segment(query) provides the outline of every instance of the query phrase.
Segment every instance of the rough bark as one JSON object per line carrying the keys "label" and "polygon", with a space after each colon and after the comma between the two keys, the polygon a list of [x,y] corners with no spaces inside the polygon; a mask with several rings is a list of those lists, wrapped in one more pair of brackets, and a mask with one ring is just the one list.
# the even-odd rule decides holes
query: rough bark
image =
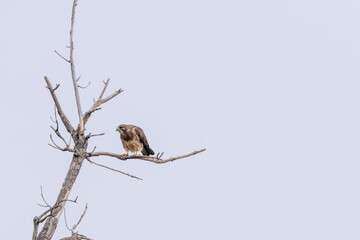
{"label": "rough bark", "polygon": [[38,235],[37,240],[50,240],[52,237],[56,229],[58,221],[61,215],[69,195],[79,173],[84,160],[87,146],[87,141],[83,135],[77,135],[80,137],[75,140],[75,147],[76,151],[73,156],[70,166],[64,181],[56,202],[57,207],[53,209],[50,217],[46,221],[41,231]]}

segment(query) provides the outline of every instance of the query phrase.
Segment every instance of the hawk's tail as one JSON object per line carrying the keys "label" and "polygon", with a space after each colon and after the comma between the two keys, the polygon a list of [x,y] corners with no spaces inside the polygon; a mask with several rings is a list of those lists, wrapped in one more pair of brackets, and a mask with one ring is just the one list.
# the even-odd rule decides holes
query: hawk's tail
{"label": "hawk's tail", "polygon": [[144,145],[144,147],[142,151],[142,154],[145,156],[154,155],[154,153],[152,149],[148,146]]}

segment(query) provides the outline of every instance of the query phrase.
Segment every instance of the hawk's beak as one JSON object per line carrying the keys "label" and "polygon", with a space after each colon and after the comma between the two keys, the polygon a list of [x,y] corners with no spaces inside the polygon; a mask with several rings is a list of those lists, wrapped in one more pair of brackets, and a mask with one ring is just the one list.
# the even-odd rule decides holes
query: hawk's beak
{"label": "hawk's beak", "polygon": [[115,130],[120,132],[120,129],[118,128]]}

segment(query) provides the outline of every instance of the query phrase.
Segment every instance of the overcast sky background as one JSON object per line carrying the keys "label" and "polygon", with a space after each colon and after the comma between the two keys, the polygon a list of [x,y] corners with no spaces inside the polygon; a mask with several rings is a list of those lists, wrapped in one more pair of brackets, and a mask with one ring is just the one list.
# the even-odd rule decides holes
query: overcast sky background
{"label": "overcast sky background", "polygon": [[[86,130],[92,133],[106,132],[105,136],[91,139],[89,149],[124,153],[116,128],[120,123],[130,123],[143,127],[151,146],[156,152],[165,151],[165,157],[180,155],[204,148],[208,151],[192,157],[163,165],[134,160],[126,162],[104,157],[92,160],[144,178],[140,181],[85,163],[69,198],[78,197],[78,204],[67,203],[67,220],[70,227],[76,224],[87,202],[89,208],[78,230],[92,239],[139,239],[176,240],[191,239],[304,240],[351,240],[360,238],[360,116],[359,112],[360,102],[360,2],[355,0],[331,1],[314,0],[302,1],[278,0],[232,1],[190,0],[86,1],[80,0],[77,10],[75,32],[75,61],[82,85],[91,84],[86,90],[80,89],[83,111],[87,110],[103,88],[102,81],[111,78],[108,95],[120,87],[125,91],[92,116]],[[42,77],[46,74],[53,84],[60,83],[60,87],[56,92],[64,110],[75,126],[77,118],[69,65],[55,54],[54,49],[68,57],[69,32],[72,1],[10,1],[0,0],[0,23],[1,139],[0,181],[1,197],[0,239],[31,239],[33,227],[32,218],[45,210],[41,207],[40,184],[48,202],[54,204],[71,160],[71,155],[48,147],[53,103]],[[53,239],[69,236],[62,217]],[[68,137],[62,125],[61,132]]]}

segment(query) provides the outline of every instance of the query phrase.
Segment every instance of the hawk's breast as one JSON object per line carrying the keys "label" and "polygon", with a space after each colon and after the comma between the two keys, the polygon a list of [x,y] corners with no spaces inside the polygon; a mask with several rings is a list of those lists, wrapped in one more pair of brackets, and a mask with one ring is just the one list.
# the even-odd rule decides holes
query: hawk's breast
{"label": "hawk's breast", "polygon": [[141,151],[143,149],[143,145],[140,140],[137,136],[136,136],[131,139],[127,139],[121,138],[123,145],[124,149],[127,151],[134,152]]}

